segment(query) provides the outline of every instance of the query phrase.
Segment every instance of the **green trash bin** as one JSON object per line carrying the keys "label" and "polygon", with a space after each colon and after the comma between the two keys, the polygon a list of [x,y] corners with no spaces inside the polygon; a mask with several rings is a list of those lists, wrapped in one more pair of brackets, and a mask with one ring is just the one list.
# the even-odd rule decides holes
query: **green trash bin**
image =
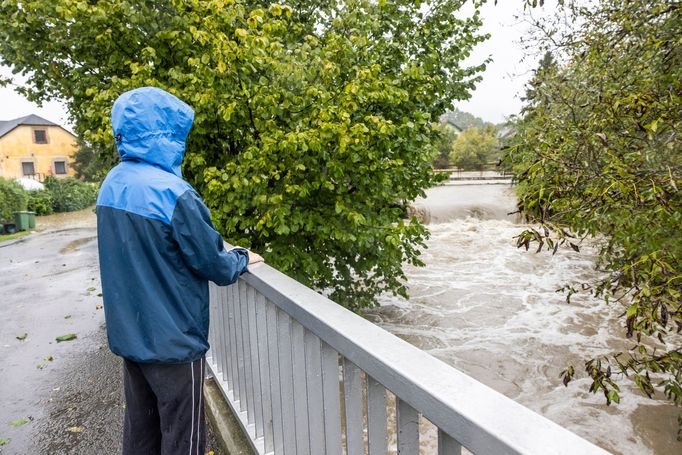
{"label": "green trash bin", "polygon": [[35,228],[35,212],[20,211],[18,212],[14,212],[15,224],[18,231],[24,231]]}

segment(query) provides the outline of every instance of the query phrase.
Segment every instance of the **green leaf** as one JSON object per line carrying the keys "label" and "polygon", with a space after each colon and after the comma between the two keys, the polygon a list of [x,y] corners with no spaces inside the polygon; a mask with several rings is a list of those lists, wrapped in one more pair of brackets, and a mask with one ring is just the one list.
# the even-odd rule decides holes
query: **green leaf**
{"label": "green leaf", "polygon": [[58,342],[62,342],[69,341],[73,340],[77,338],[77,335],[73,333],[70,333],[68,334],[56,337],[56,341]]}
{"label": "green leaf", "polygon": [[23,335],[16,336],[16,339],[20,341],[24,341],[27,338],[28,334],[26,333],[21,334]]}
{"label": "green leaf", "polygon": [[607,392],[607,404],[610,404],[610,402],[620,403],[620,399],[619,395],[617,391],[612,389]]}
{"label": "green leaf", "polygon": [[29,422],[27,419],[24,419],[23,418],[19,419],[13,420],[9,422],[9,426],[14,427],[18,427],[23,425]]}

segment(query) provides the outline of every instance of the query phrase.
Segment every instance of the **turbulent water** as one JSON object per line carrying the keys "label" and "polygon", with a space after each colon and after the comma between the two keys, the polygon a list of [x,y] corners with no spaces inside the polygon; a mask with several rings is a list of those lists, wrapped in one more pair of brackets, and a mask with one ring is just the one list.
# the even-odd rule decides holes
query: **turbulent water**
{"label": "turbulent water", "polygon": [[514,239],[524,228],[509,212],[514,211],[514,198],[508,185],[464,185],[433,188],[425,200],[417,201],[417,211],[430,219],[431,238],[423,258],[427,267],[407,269],[411,297],[409,301],[385,296],[381,305],[368,316],[379,325],[493,388],[614,453],[629,454],[682,454],[682,443],[676,441],[678,409],[664,401],[652,401],[636,392],[624,380],[620,404],[606,407],[603,396],[588,393],[585,378],[575,381],[565,388],[558,377],[562,369],[571,362],[579,370],[583,359],[629,349],[618,316],[623,308],[608,305],[588,295],[576,295],[568,305],[564,294],[555,291],[566,284],[583,282],[596,276],[593,251],[585,244],[580,253],[561,249],[554,255],[516,249]]}

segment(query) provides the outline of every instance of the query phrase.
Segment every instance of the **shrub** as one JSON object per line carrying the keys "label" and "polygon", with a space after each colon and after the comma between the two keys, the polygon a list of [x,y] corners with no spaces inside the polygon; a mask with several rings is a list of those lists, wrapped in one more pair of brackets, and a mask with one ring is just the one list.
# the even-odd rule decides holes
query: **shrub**
{"label": "shrub", "polygon": [[97,187],[92,184],[83,182],[71,177],[60,179],[53,177],[47,177],[44,183],[47,190],[51,193],[53,210],[56,212],[65,212],[81,210],[95,203],[98,191]]}
{"label": "shrub", "polygon": [[29,211],[33,211],[38,215],[48,215],[53,213],[53,197],[49,190],[34,190],[32,191],[27,191],[28,201],[27,206]]}
{"label": "shrub", "polygon": [[27,209],[27,202],[28,198],[25,190],[17,182],[0,177],[0,222],[7,222],[13,220],[13,212],[18,211],[22,211]]}

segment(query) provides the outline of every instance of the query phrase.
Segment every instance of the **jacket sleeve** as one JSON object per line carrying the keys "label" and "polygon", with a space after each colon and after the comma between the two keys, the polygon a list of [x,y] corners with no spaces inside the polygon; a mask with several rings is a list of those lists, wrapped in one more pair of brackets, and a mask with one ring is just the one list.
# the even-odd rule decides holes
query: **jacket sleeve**
{"label": "jacket sleeve", "polygon": [[211,221],[209,211],[196,193],[191,190],[186,192],[177,200],[171,221],[171,227],[173,238],[177,243],[184,261],[194,273],[203,278],[214,282],[219,285],[228,285],[235,282],[239,276],[247,270],[248,260],[248,250],[241,248],[237,248],[227,251],[224,247],[222,237],[215,229]]}

